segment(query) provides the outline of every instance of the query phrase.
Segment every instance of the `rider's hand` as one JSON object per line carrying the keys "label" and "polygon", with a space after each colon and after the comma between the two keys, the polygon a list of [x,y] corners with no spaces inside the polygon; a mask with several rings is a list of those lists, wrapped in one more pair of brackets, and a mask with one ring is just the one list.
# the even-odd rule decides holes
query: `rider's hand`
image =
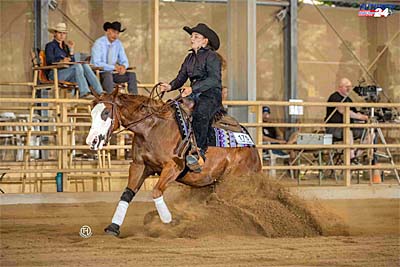
{"label": "rider's hand", "polygon": [[182,97],[186,97],[190,95],[192,92],[192,88],[190,87],[183,87],[183,89],[182,94],[181,92]]}
{"label": "rider's hand", "polygon": [[166,83],[161,83],[160,86],[161,92],[166,92],[171,90],[171,85]]}

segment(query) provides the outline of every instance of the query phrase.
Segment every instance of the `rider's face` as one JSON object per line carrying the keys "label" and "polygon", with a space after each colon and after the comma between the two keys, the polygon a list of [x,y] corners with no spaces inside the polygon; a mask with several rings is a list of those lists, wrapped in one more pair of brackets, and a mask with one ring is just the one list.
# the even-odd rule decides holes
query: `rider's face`
{"label": "rider's face", "polygon": [[209,40],[202,35],[196,32],[193,32],[190,39],[191,41],[191,47],[196,51],[202,47],[205,47],[207,45],[208,41]]}

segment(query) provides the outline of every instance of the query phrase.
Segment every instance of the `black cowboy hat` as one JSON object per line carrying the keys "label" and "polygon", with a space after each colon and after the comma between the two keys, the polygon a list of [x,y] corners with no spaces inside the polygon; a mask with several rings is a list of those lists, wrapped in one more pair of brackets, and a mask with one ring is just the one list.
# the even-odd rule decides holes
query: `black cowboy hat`
{"label": "black cowboy hat", "polygon": [[106,31],[111,28],[112,29],[113,29],[120,32],[123,32],[127,29],[122,29],[121,31],[121,23],[117,21],[115,21],[111,23],[109,22],[104,23],[103,27],[104,31]]}
{"label": "black cowboy hat", "polygon": [[218,36],[217,33],[210,28],[205,24],[201,23],[198,24],[198,25],[192,28],[185,26],[183,29],[190,34],[191,34],[194,32],[196,32],[202,35],[208,39],[209,40],[209,44],[215,51],[219,49],[220,45],[220,41]]}

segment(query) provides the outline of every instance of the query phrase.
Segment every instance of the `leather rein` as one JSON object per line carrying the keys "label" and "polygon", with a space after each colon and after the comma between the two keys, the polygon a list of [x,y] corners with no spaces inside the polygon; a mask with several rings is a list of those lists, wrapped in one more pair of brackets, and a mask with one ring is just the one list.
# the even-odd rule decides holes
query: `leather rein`
{"label": "leather rein", "polygon": [[[117,118],[119,125],[124,127],[124,129],[120,129],[114,133],[117,134],[137,124],[138,124],[157,113],[158,112],[151,112],[142,118],[138,119],[137,121],[129,122],[128,125],[124,126],[122,124],[121,118],[119,113],[118,110],[118,105],[115,103],[111,101],[106,101],[102,100],[104,101],[99,101],[98,103],[108,104],[112,105],[111,113],[110,118],[111,116],[111,126],[108,131],[107,134],[105,141],[106,145],[111,137],[113,133],[114,134],[113,130],[115,124],[114,113],[116,114],[115,117]],[[158,88],[161,83],[159,83],[154,86],[150,95],[150,97],[154,97],[153,93],[156,93],[156,96],[160,98],[161,100],[165,92],[159,93],[158,93],[156,89]],[[180,94],[175,98],[172,100],[178,101],[181,97],[181,89],[177,89],[180,91]],[[161,108],[162,109],[166,105],[169,103],[165,103]],[[139,105],[137,109],[138,110],[143,105]]]}
{"label": "leather rein", "polygon": [[[151,112],[143,117],[135,121],[130,122],[125,126],[122,125],[121,117],[118,111],[118,106],[116,103],[109,101],[100,101],[97,103],[110,104],[112,107],[110,116],[111,118],[111,125],[107,133],[106,139],[105,140],[105,144],[107,144],[109,139],[110,139],[113,134],[117,134],[133,126],[142,122],[148,118],[156,114],[158,114],[158,112]],[[116,118],[120,126],[123,126],[124,128],[114,132],[113,131],[115,123],[115,118]],[[143,105],[138,105],[140,106],[136,109],[138,110]],[[169,103],[165,103],[166,106]],[[162,109],[164,106],[160,108]],[[115,112],[115,117],[114,115]]]}

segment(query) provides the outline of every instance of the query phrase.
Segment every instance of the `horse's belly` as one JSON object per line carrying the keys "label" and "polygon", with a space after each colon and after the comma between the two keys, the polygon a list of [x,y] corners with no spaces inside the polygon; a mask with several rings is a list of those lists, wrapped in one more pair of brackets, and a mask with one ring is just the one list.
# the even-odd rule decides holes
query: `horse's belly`
{"label": "horse's belly", "polygon": [[213,148],[210,147],[206,155],[207,159],[201,173],[197,173],[189,172],[179,181],[190,186],[200,187],[210,185],[221,178],[228,175],[247,175],[259,172],[261,171],[261,163],[258,154],[257,149],[253,148],[233,148],[229,149]]}
{"label": "horse's belly", "polygon": [[188,173],[178,181],[182,183],[193,187],[200,187],[207,186],[212,184],[217,180],[208,174],[198,173],[189,172],[191,173]]}

